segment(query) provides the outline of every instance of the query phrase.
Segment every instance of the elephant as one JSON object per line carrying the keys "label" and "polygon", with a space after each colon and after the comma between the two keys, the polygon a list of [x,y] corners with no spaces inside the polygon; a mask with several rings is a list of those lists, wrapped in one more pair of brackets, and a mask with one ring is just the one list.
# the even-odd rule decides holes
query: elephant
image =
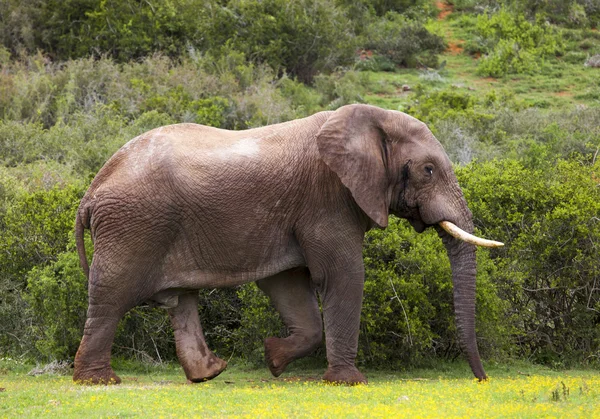
{"label": "elephant", "polygon": [[[264,342],[266,362],[273,376],[279,376],[290,362],[313,352],[324,340],[328,365],[323,378],[324,382],[354,384],[368,382],[355,365],[364,282],[362,247],[366,230],[387,227],[389,213],[406,219],[418,233],[435,227],[446,248],[452,268],[454,306],[459,339],[474,375],[481,380],[487,379],[478,351],[475,332],[475,245],[498,246],[503,244],[473,236],[472,216],[444,149],[425,124],[404,113],[356,103],[300,119],[237,132],[189,123],[163,126],[136,137],[119,149],[101,168],[82,199],[76,215],[75,234],[80,263],[88,279],[89,303],[83,336],[75,358],[73,380],[78,383],[105,384],[121,382],[110,366],[111,348],[118,322],[132,307],[147,302],[167,309],[174,331],[177,356],[189,382],[201,382],[218,376],[228,365],[207,347],[198,313],[200,288],[231,287],[254,281],[270,299],[290,332],[287,338],[268,337]],[[95,246],[91,265],[87,263],[83,237],[88,228]]]}

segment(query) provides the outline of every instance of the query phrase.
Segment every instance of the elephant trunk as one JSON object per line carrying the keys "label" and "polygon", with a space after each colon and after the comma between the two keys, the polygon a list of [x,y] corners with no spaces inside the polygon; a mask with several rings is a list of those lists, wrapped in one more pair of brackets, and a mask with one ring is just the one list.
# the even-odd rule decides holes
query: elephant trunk
{"label": "elephant trunk", "polygon": [[487,376],[483,368],[478,349],[475,330],[476,273],[476,267],[475,246],[450,236],[445,232],[440,232],[448,253],[451,265],[454,297],[454,307],[460,344],[467,357],[470,366],[475,376],[480,380],[486,380]]}

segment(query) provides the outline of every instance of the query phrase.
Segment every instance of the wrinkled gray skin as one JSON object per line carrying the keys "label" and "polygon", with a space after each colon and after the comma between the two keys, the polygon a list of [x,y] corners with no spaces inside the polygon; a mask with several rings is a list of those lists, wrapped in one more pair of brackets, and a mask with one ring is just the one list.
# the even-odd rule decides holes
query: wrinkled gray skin
{"label": "wrinkled gray skin", "polygon": [[[327,381],[352,384],[367,381],[355,366],[364,280],[364,270],[361,249],[365,232],[374,227],[387,227],[389,213],[408,219],[417,232],[434,225],[445,245],[452,265],[454,289],[454,304],[461,343],[476,378],[486,378],[478,353],[475,334],[475,248],[448,235],[435,224],[445,219],[470,232],[473,220],[444,149],[424,124],[405,114],[364,105],[349,105],[332,112],[322,112],[306,118],[245,131],[229,131],[192,124],[169,125],[138,136],[119,150],[98,173],[80,204],[76,222],[77,245],[84,270],[88,271],[83,246],[83,228],[90,228],[96,249],[89,272],[89,305],[83,338],[76,356],[74,378],[76,382],[99,383],[121,382],[110,367],[110,352],[117,323],[130,308],[147,301],[167,308],[174,328],[178,357],[188,379],[194,383],[213,378],[223,371],[227,363],[214,355],[206,345],[198,315],[198,289],[233,286],[253,281],[268,295],[290,331],[290,337],[265,339],[266,362],[274,376],[279,376],[290,362],[311,353],[322,341],[324,323],[328,368],[323,378]],[[320,294],[323,310],[322,322],[316,293]]]}

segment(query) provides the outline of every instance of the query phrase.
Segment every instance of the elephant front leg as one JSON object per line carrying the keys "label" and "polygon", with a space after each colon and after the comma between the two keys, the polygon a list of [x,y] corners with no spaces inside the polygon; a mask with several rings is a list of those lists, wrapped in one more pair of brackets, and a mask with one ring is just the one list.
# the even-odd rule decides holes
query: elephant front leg
{"label": "elephant front leg", "polygon": [[367,383],[367,378],[355,367],[355,361],[357,354],[358,340],[364,283],[364,271],[361,258],[356,269],[332,269],[326,275],[320,291],[322,301],[325,330],[328,368],[323,377],[324,381],[351,385],[363,383]]}
{"label": "elephant front leg", "polygon": [[177,307],[168,310],[175,335],[176,351],[180,362],[189,381],[194,382],[200,382],[212,379],[217,376],[226,368],[227,363],[218,357],[207,347],[204,337],[198,314],[198,292],[193,292],[184,294],[179,296],[179,303]]}
{"label": "elephant front leg", "polygon": [[307,269],[297,269],[283,272],[268,278],[257,281],[257,285],[270,299],[290,332],[290,336],[283,338],[270,337],[265,340],[265,356],[267,364],[272,374],[277,377],[284,371],[288,364],[294,360],[308,355],[316,349],[322,342],[323,329],[321,316],[315,292],[310,283],[310,278]]}

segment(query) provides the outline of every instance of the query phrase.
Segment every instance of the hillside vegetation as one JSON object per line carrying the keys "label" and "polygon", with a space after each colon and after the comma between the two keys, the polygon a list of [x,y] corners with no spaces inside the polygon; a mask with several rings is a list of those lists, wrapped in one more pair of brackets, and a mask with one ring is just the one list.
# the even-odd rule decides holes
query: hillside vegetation
{"label": "hillside vegetation", "polygon": [[[600,54],[600,5],[594,0],[455,0],[448,4],[422,0],[347,1],[343,0],[168,0],[164,1],[46,0],[11,0],[0,2],[0,319],[0,355],[45,361],[72,359],[81,338],[87,303],[86,283],[74,249],[73,220],[79,200],[101,165],[126,141],[153,127],[180,122],[194,122],[229,129],[243,129],[294,119],[350,103],[367,103],[406,112],[427,123],[450,155],[473,215],[478,234],[506,242],[504,249],[478,250],[477,329],[484,360],[525,358],[554,367],[600,364],[600,69],[594,66],[593,56]],[[392,219],[387,229],[369,232],[364,246],[366,277],[359,360],[363,364],[400,367],[426,363],[437,358],[454,359],[459,352],[453,316],[449,261],[435,231],[417,235],[405,220]],[[209,344],[222,357],[261,361],[263,337],[287,333],[267,300],[252,283],[235,289],[202,290],[201,315]],[[121,356],[152,362],[176,359],[173,338],[165,311],[138,306],[119,325],[114,351]]]}

